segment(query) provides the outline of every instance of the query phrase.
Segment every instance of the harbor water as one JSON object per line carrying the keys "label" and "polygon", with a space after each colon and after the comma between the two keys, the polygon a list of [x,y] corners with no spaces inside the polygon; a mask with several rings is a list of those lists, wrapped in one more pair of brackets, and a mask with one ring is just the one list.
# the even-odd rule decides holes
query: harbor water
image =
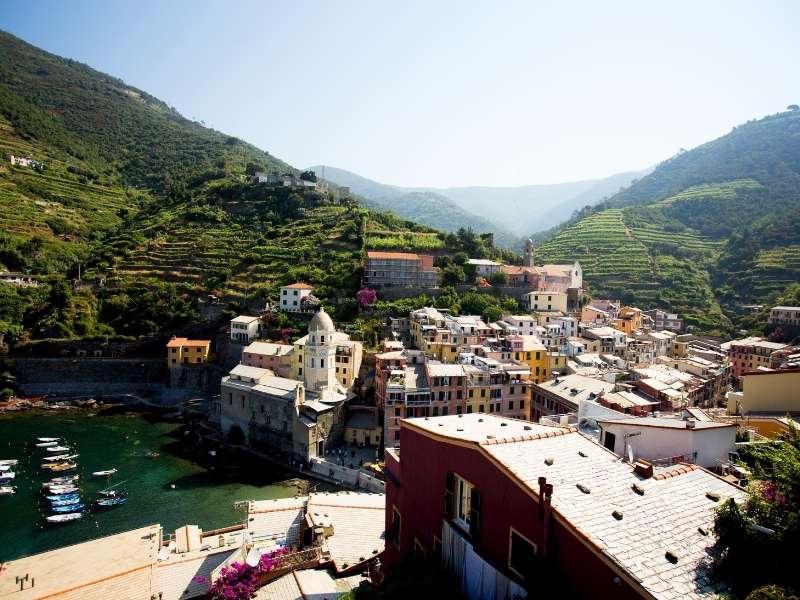
{"label": "harbor water", "polygon": [[[13,496],[0,496],[0,562],[155,523],[161,524],[166,534],[185,524],[195,524],[206,530],[222,527],[245,521],[244,509],[234,507],[234,502],[295,496],[303,482],[285,479],[286,475],[279,469],[260,464],[258,468],[203,467],[186,457],[180,450],[181,427],[174,423],[152,422],[135,413],[105,415],[74,411],[55,414],[21,414],[0,416],[0,459],[19,459],[15,479],[9,483],[18,489]],[[53,476],[80,474],[81,495],[88,507],[82,519],[58,525],[45,525],[45,518],[50,512],[42,493],[42,483]],[[38,437],[61,437],[63,444],[79,454],[77,470],[58,473],[43,470],[40,466],[48,452],[34,446]],[[127,494],[127,504],[107,510],[97,510],[92,506],[100,490],[114,484]],[[93,477],[92,472],[113,468],[119,471],[111,478]]]}

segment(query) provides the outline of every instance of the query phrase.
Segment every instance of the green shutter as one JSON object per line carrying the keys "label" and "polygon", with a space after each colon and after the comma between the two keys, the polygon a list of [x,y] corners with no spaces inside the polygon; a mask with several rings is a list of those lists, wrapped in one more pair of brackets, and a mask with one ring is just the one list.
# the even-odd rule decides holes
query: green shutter
{"label": "green shutter", "polygon": [[478,538],[480,530],[481,497],[480,493],[477,489],[473,488],[471,492],[470,513],[470,536],[475,540]]}

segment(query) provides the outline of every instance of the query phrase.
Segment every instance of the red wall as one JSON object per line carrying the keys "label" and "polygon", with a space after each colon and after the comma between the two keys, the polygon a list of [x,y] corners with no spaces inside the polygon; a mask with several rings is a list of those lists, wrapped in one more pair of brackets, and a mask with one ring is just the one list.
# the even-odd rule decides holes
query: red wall
{"label": "red wall", "polygon": [[[517,578],[507,569],[510,525],[542,549],[542,524],[537,503],[478,450],[436,441],[405,427],[401,427],[401,457],[398,476],[397,464],[387,455],[387,469],[402,483],[399,489],[393,484],[391,475],[387,477],[387,503],[386,508],[387,530],[391,525],[393,505],[401,511],[400,548],[387,541],[386,564],[390,564],[404,554],[413,550],[415,536],[424,547],[428,556],[433,556],[433,536],[441,537],[446,475],[448,471],[455,472],[475,485],[481,493],[481,523],[479,539],[474,549],[510,577]],[[623,582],[615,583],[616,574],[569,531],[551,519],[550,552],[557,570],[548,576],[548,581],[558,581],[564,597],[609,598],[623,600],[641,597],[637,591]]]}

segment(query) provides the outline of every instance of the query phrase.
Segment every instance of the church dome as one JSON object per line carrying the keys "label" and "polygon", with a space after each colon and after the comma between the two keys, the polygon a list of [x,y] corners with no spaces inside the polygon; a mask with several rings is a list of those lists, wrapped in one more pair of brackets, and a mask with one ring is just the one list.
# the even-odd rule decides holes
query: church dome
{"label": "church dome", "polygon": [[318,332],[333,332],[336,330],[333,322],[329,315],[321,308],[311,319],[308,329],[309,333]]}

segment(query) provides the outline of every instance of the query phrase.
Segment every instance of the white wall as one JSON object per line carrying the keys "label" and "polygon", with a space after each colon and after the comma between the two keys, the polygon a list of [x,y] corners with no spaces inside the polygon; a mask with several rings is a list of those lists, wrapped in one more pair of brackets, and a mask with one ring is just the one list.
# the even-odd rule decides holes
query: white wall
{"label": "white wall", "polygon": [[735,447],[735,427],[730,427],[692,430],[687,428],[679,429],[636,425],[635,420],[630,423],[622,424],[601,424],[604,431],[600,441],[605,446],[605,432],[614,433],[616,437],[614,452],[622,456],[625,451],[626,440],[623,435],[636,432],[642,435],[627,438],[627,445],[633,449],[634,457],[654,460],[688,454],[697,453],[696,464],[709,468],[715,467],[728,460],[728,452]]}

